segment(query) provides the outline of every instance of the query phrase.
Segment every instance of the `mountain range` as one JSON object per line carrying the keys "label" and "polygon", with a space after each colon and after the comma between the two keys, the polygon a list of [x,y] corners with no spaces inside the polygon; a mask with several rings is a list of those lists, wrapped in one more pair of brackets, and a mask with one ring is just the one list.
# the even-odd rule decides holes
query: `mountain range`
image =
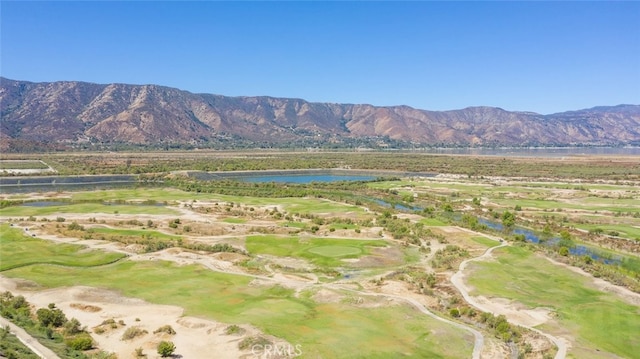
{"label": "mountain range", "polygon": [[514,112],[492,107],[476,107],[447,111],[428,111],[405,106],[377,106],[365,104],[316,103],[294,98],[256,97],[233,97],[210,94],[197,94],[173,88],[156,85],[103,84],[72,81],[38,83],[0,78],[0,138],[2,151],[16,151],[43,146],[55,146],[63,148],[117,144],[152,146],[165,145],[183,145],[211,147],[232,147],[237,144],[282,147],[295,146],[335,146],[339,147],[370,146],[389,147],[452,146],[540,146],[563,145],[615,145],[640,143],[640,105],[605,106],[546,115],[529,112]]}

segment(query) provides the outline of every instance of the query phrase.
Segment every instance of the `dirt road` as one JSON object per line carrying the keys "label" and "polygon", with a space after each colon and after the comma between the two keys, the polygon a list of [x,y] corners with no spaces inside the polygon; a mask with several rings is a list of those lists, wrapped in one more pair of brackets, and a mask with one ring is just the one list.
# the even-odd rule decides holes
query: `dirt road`
{"label": "dirt road", "polygon": [[[495,315],[505,314],[497,311],[486,303],[486,301],[482,302],[477,298],[469,295],[469,291],[464,282],[464,274],[463,272],[469,262],[484,260],[490,257],[492,253],[495,249],[501,248],[509,245],[508,243],[503,241],[503,243],[498,246],[492,247],[488,249],[480,256],[465,260],[460,264],[459,269],[451,278],[452,284],[459,290],[466,302],[480,310],[485,312],[489,312]],[[513,316],[507,316],[508,321],[544,336],[556,345],[558,350],[554,358],[557,359],[565,359],[568,345],[566,339],[556,337],[541,331],[526,323],[526,319],[519,320],[514,323]]]}
{"label": "dirt road", "polygon": [[0,316],[0,325],[5,328],[8,326],[11,332],[26,346],[33,352],[41,358],[46,359],[61,359],[55,353],[40,343],[34,338],[28,334],[25,330],[15,325],[6,319]]}

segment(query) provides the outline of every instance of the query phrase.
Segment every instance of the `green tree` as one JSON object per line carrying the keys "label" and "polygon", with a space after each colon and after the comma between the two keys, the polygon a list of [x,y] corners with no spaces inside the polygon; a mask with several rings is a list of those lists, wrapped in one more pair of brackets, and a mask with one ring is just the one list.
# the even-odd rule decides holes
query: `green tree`
{"label": "green tree", "polygon": [[518,242],[525,242],[526,240],[526,236],[523,234],[518,234],[514,235],[514,240]]}
{"label": "green tree", "polygon": [[64,333],[67,335],[75,335],[80,333],[83,331],[80,322],[75,318],[70,319],[72,320],[67,321],[64,325]]}
{"label": "green tree", "polygon": [[93,346],[93,341],[91,337],[87,334],[84,334],[77,336],[67,340],[66,345],[72,349],[80,351],[88,350],[92,348]]}
{"label": "green tree", "polygon": [[510,228],[514,226],[515,222],[515,215],[512,213],[508,211],[505,211],[502,215],[502,223],[505,228]]}
{"label": "green tree", "polygon": [[558,252],[560,255],[564,256],[568,256],[569,254],[569,250],[568,248],[563,246],[562,248],[561,246]]}
{"label": "green tree", "polygon": [[171,356],[174,352],[176,348],[173,342],[167,341],[162,341],[158,344],[157,351],[159,355],[160,353],[161,357],[166,357]]}
{"label": "green tree", "polygon": [[55,304],[51,303],[48,309],[44,308],[39,309],[36,311],[36,315],[40,323],[43,327],[53,326],[54,327],[59,327],[63,325],[67,322],[67,318],[61,310],[55,307]]}

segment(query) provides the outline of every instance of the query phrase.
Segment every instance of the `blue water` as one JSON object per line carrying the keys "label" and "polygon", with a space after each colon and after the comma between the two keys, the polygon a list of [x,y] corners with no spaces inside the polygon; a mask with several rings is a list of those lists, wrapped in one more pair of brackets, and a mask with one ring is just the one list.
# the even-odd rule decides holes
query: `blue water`
{"label": "blue water", "polygon": [[373,176],[357,175],[326,175],[310,174],[308,175],[265,175],[245,176],[239,177],[239,179],[246,182],[261,183],[267,182],[286,183],[291,183],[306,184],[314,182],[327,182],[350,181],[369,181],[377,178]]}
{"label": "blue water", "polygon": [[376,203],[384,207],[394,208],[395,209],[407,211],[420,211],[424,208],[418,207],[410,207],[400,204],[393,204],[383,200],[375,198],[371,199]]}
{"label": "blue water", "polygon": [[[587,246],[577,244],[568,250],[570,254],[579,256],[588,255],[593,259],[608,264],[621,264],[621,258],[610,258]],[[561,239],[557,237],[553,237],[547,240],[541,240],[539,236],[534,232],[528,229],[515,227],[511,232],[511,234],[520,234],[524,235],[527,242],[549,246],[557,244]],[[485,225],[489,228],[499,231],[503,231],[505,227],[500,223],[495,222],[482,218],[478,218],[479,223]]]}
{"label": "blue water", "polygon": [[55,201],[35,201],[33,202],[27,202],[23,203],[23,206],[32,207],[45,207],[60,206],[64,206],[69,204],[69,202]]}

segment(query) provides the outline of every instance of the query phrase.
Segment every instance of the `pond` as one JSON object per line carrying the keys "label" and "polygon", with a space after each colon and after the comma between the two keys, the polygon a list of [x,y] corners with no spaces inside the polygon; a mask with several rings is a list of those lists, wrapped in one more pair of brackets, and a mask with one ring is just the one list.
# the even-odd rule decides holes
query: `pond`
{"label": "pond", "polygon": [[29,177],[0,177],[0,193],[5,193],[9,194],[72,190],[90,190],[129,187],[138,184],[136,175],[100,175],[96,176],[88,175],[86,176],[51,176]]}
{"label": "pond", "polygon": [[25,202],[21,205],[28,207],[44,207],[63,206],[71,204],[69,203],[71,202],[55,201],[36,201],[32,202]]}
{"label": "pond", "polygon": [[378,204],[384,207],[405,211],[422,211],[423,209],[422,207],[412,206],[405,205],[396,203],[391,203],[387,201],[381,199],[375,198],[369,198],[369,199]]}

